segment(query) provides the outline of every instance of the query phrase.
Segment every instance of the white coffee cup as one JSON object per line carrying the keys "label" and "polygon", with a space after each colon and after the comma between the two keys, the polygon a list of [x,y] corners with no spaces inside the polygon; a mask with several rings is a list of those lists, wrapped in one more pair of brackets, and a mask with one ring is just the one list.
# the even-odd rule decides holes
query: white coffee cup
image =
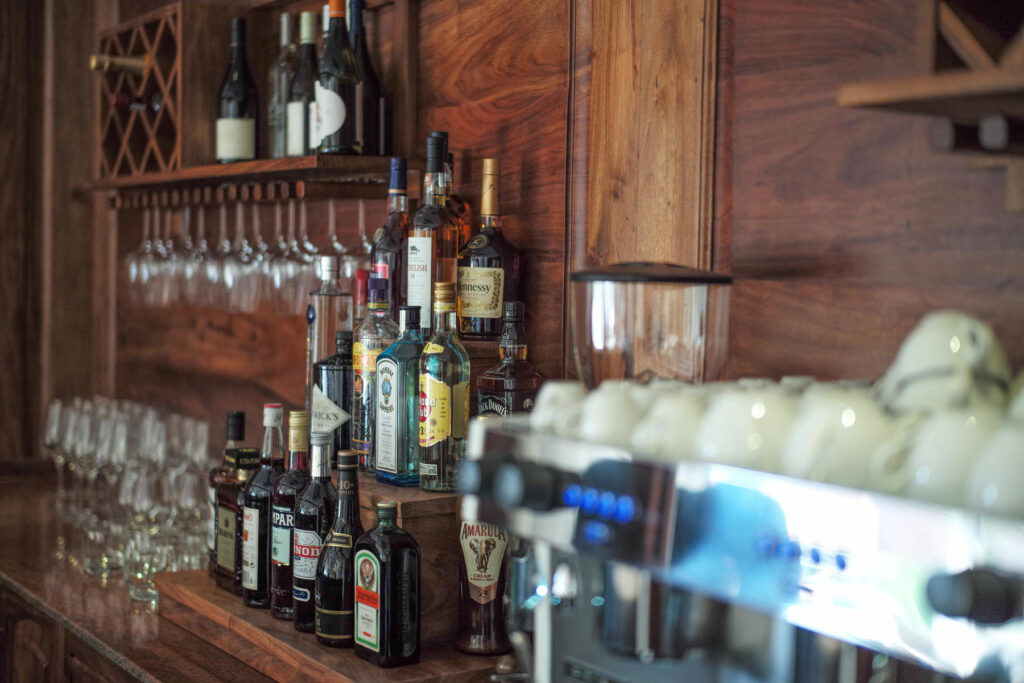
{"label": "white coffee cup", "polygon": [[629,449],[630,445],[630,436],[636,424],[640,421],[642,414],[634,400],[632,387],[627,382],[604,382],[587,396],[581,406],[579,428],[579,437],[586,440]]}
{"label": "white coffee cup", "polygon": [[979,511],[1012,516],[1024,517],[1024,424],[1009,420],[1003,422],[986,443],[971,472],[967,487],[967,505]]}
{"label": "white coffee cup", "polygon": [[786,434],[796,414],[796,401],[791,394],[771,382],[751,388],[736,386],[721,389],[710,396],[707,408],[698,425],[694,440],[694,456],[699,459],[771,472],[778,471],[779,459]]}
{"label": "white coffee cup", "polygon": [[567,380],[547,380],[541,385],[535,405],[529,416],[531,428],[536,431],[559,434],[570,437],[574,436],[572,427],[578,428],[578,423],[580,406],[588,393],[582,382]]}
{"label": "white coffee cup", "polygon": [[634,452],[659,460],[674,461],[692,458],[694,438],[703,410],[702,400],[693,392],[684,390],[678,390],[659,395],[633,430],[631,437],[631,446]]}

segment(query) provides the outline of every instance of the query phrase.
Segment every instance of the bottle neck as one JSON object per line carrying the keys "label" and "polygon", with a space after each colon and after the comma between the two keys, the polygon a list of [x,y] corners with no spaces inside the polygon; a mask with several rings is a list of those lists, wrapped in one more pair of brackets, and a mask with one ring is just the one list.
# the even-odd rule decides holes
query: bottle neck
{"label": "bottle neck", "polygon": [[501,216],[495,215],[486,215],[481,217],[481,232],[486,232],[492,234],[501,234],[502,223]]}
{"label": "bottle neck", "polygon": [[424,176],[424,190],[425,204],[432,206],[445,206],[447,203],[447,188],[444,172],[438,173],[426,173]]}
{"label": "bottle neck", "polygon": [[232,43],[230,47],[231,52],[230,57],[230,63],[233,69],[244,70],[246,67],[246,46],[244,41],[240,41],[237,43]]}
{"label": "bottle neck", "polygon": [[522,321],[512,321],[506,320],[499,345],[499,356],[502,361],[517,361],[526,360],[528,350],[525,329]]}
{"label": "bottle neck", "polygon": [[312,447],[311,466],[311,474],[314,479],[322,480],[326,479],[329,480],[331,476],[331,444],[325,445],[315,445]]}
{"label": "bottle neck", "polygon": [[404,191],[402,193],[392,192],[389,196],[387,210],[388,215],[395,213],[408,213],[408,198]]}
{"label": "bottle neck", "polygon": [[335,525],[339,526],[343,523],[351,523],[358,520],[359,513],[358,476],[356,467],[338,467],[338,498],[335,517]]}
{"label": "bottle neck", "polygon": [[289,451],[289,457],[288,470],[299,470],[310,471],[309,452],[304,450],[300,451],[292,450],[294,451]]}
{"label": "bottle neck", "polygon": [[391,517],[378,517],[378,526],[382,529],[386,528],[391,529],[397,529],[398,527],[396,519]]}
{"label": "bottle neck", "polygon": [[435,305],[433,316],[433,328],[435,332],[453,332],[456,328],[456,313],[454,309],[454,305],[449,304],[443,306]]}
{"label": "bottle neck", "polygon": [[364,35],[363,12],[361,8],[355,7],[355,3],[350,3],[348,8],[349,18],[349,37],[351,42],[355,45]]}
{"label": "bottle neck", "polygon": [[277,426],[268,426],[265,431],[261,453],[260,461],[262,466],[268,466],[283,461],[284,447],[281,427]]}
{"label": "bottle neck", "polygon": [[348,33],[344,16],[336,16],[332,14],[330,18],[329,27],[327,34],[327,41],[339,51],[349,48]]}
{"label": "bottle neck", "polygon": [[302,43],[299,48],[300,52],[300,60],[304,62],[316,62],[316,58],[315,43]]}
{"label": "bottle neck", "polygon": [[367,308],[367,312],[369,316],[379,319],[389,317],[389,305],[386,299],[383,301],[375,301],[368,304]]}

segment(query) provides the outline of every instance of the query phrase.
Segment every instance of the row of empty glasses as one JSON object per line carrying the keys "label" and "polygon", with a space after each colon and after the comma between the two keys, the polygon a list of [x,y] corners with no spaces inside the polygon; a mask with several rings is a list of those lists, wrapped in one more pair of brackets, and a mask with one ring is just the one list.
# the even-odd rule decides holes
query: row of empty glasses
{"label": "row of empty glasses", "polygon": [[[258,204],[240,201],[219,204],[209,210],[201,206],[143,209],[141,243],[125,257],[129,298],[136,305],[162,307],[179,304],[217,308],[235,312],[255,312],[262,304],[271,305],[278,315],[295,315],[305,313],[308,293],[318,285],[316,262],[320,254],[337,255],[342,266],[342,277],[351,280],[358,268],[368,268],[371,245],[365,234],[365,206],[359,201],[360,242],[352,248],[346,247],[337,236],[335,199],[325,202],[329,233],[325,244],[320,248],[310,239],[308,228],[310,208],[306,201],[292,199],[273,203],[273,233],[268,243],[264,238],[261,220],[265,215]],[[175,237],[175,213],[179,230]]]}
{"label": "row of empty glasses", "polygon": [[80,567],[88,574],[106,576],[122,572],[133,599],[152,602],[157,596],[153,583],[153,572],[200,569],[205,563],[207,526],[206,473],[209,469],[209,423],[177,414],[166,414],[135,402],[98,397],[52,401],[47,412],[42,443],[57,464],[58,490],[56,501],[61,528],[58,540],[58,558]]}

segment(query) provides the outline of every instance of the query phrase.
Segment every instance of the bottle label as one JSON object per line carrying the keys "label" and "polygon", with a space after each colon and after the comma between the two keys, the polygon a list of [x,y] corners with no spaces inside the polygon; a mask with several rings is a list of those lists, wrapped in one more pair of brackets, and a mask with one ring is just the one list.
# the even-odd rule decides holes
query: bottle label
{"label": "bottle label", "polygon": [[312,432],[331,433],[350,419],[351,415],[328,398],[318,386],[314,385],[310,418]]}
{"label": "bottle label", "polygon": [[234,572],[235,568],[235,543],[236,515],[233,511],[218,505],[217,510],[217,539],[216,546],[217,564],[222,568]]}
{"label": "bottle label", "polygon": [[465,564],[469,595],[472,600],[480,604],[487,604],[497,597],[497,584],[508,541],[507,533],[500,527],[484,523],[463,521],[461,526],[460,539]]}
{"label": "bottle label", "polygon": [[287,131],[287,144],[286,151],[288,156],[302,156],[308,153],[306,145],[306,128],[308,124],[307,107],[305,102],[301,101],[288,102],[286,111]]}
{"label": "bottle label", "polygon": [[[390,276],[389,264],[384,262],[380,262],[372,264],[372,270],[376,277],[389,280]],[[384,227],[378,229],[378,231],[375,235],[375,241],[379,241],[383,234]]]}
{"label": "bottle label", "polygon": [[292,509],[274,505],[272,509],[271,561],[274,565],[287,566],[291,564],[292,549],[292,535],[294,515]]}
{"label": "bottle label", "polygon": [[421,463],[419,465],[419,472],[421,476],[437,476],[438,472],[438,469],[436,464]]}
{"label": "bottle label", "polygon": [[428,374],[420,374],[419,443],[421,447],[428,447],[444,440],[452,433],[452,387]]}
{"label": "bottle label", "polygon": [[316,605],[314,619],[316,635],[322,638],[339,641],[352,639],[353,621],[353,610],[331,610]]}
{"label": "bottle label", "polygon": [[373,438],[374,412],[374,404],[376,400],[375,378],[376,372],[376,361],[382,349],[369,346],[361,342],[354,342],[353,347],[353,396],[354,410],[358,410],[362,415],[351,438],[352,448],[363,453],[369,453],[369,439]]}
{"label": "bottle label", "polygon": [[504,274],[503,268],[461,267],[458,270],[458,292],[462,317],[497,319],[502,317]]}
{"label": "bottle label", "polygon": [[457,439],[466,439],[469,416],[469,398],[470,394],[468,381],[455,384],[452,388],[452,402],[451,435]]}
{"label": "bottle label", "polygon": [[305,155],[319,147],[321,138],[318,131],[317,111],[317,105],[315,100],[308,103],[307,114],[309,125],[308,131],[309,135],[307,143],[308,145]]}
{"label": "bottle label", "polygon": [[346,107],[339,93],[323,88],[318,81],[315,85],[316,108],[317,112],[316,118],[317,122],[316,128],[321,141],[325,138],[338,132],[342,127],[346,119]]}
{"label": "bottle label", "polygon": [[208,549],[211,553],[215,551],[216,547],[217,530],[216,497],[216,488],[212,486],[208,488],[208,511],[209,515],[208,534]]}
{"label": "bottle label", "polygon": [[[294,543],[293,562],[294,560],[293,578],[312,580],[316,579],[316,569],[322,546],[322,539],[315,531],[295,529],[293,533]],[[303,601],[308,600],[308,595],[304,598],[297,598]]]}
{"label": "bottle label", "polygon": [[421,320],[428,321],[432,310],[431,306],[432,286],[432,262],[433,242],[431,237],[416,237],[410,236],[407,241],[407,305],[420,307]]}
{"label": "bottle label", "polygon": [[217,118],[215,132],[215,154],[217,159],[238,160],[253,159],[255,155],[255,119],[227,118]]}
{"label": "bottle label", "polygon": [[396,362],[388,357],[378,361],[376,368],[377,400],[376,429],[376,469],[397,474],[397,433],[398,417],[397,406],[399,399],[398,367]]}
{"label": "bottle label", "polygon": [[244,588],[251,590],[258,590],[258,556],[260,513],[258,508],[245,507],[243,511],[242,573],[242,584]]}
{"label": "bottle label", "polygon": [[375,652],[380,652],[379,631],[380,594],[380,565],[376,556],[368,550],[359,550],[355,556],[355,564],[357,575],[355,590],[356,623],[355,642]]}
{"label": "bottle label", "polygon": [[530,391],[506,391],[502,392],[490,393],[478,392],[478,415],[482,416],[486,415],[499,416],[503,417],[515,413],[532,411],[536,392]]}

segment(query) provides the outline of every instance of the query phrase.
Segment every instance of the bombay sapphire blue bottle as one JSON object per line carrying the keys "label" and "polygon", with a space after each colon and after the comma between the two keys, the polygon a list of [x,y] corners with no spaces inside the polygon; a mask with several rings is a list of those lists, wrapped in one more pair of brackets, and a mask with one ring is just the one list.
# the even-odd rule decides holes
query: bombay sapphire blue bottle
{"label": "bombay sapphire blue bottle", "polygon": [[398,486],[417,486],[419,482],[418,461],[418,385],[419,359],[425,344],[420,328],[420,306],[401,306],[400,311],[400,336],[377,358],[376,379],[377,400],[376,431],[376,476],[379,481]]}

